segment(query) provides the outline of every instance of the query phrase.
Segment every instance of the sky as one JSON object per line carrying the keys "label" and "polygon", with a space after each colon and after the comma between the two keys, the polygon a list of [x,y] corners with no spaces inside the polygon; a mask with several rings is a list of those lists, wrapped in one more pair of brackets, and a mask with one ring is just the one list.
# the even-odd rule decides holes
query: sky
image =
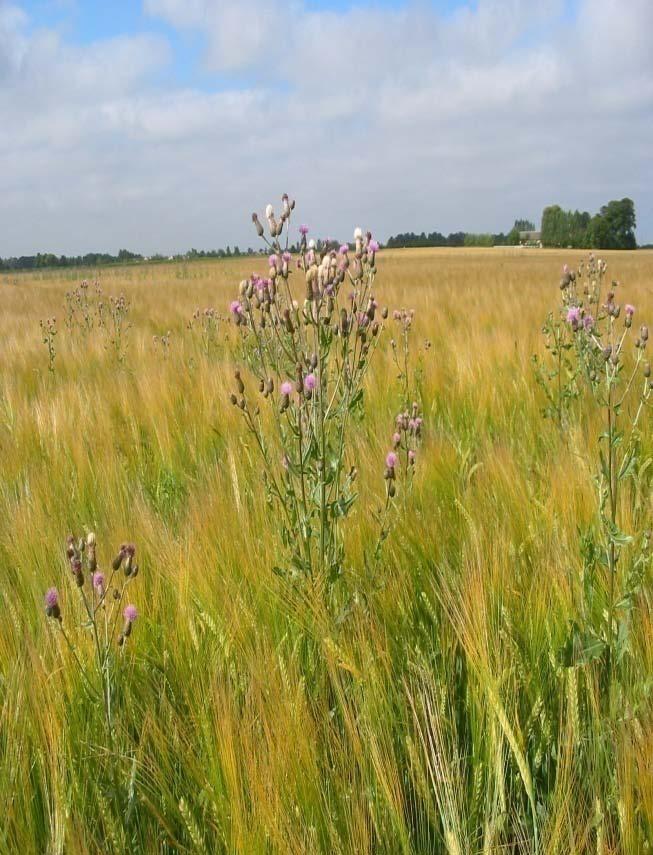
{"label": "sky", "polygon": [[545,204],[594,212],[608,200],[628,196],[636,201],[638,241],[653,243],[653,0],[257,0],[0,0],[0,257],[45,251],[70,254],[126,248],[148,254],[233,246],[258,247],[250,216],[287,193],[297,201],[297,221],[307,223],[315,234],[347,239],[358,224],[382,239],[401,231],[508,231],[517,217],[539,221]]}

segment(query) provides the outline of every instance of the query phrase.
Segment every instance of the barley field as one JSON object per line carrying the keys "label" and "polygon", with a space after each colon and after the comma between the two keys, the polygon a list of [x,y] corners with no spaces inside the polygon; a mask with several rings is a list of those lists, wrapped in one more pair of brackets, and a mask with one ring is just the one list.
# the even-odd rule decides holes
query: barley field
{"label": "barley field", "polygon": [[[653,846],[653,568],[646,554],[624,629],[609,712],[603,708],[600,659],[562,656],[571,628],[581,622],[586,537],[597,528],[594,478],[601,430],[597,413],[575,398],[562,430],[541,414],[546,402],[530,357],[544,353],[541,324],[558,303],[561,265],[577,265],[581,251],[459,250],[380,251],[374,294],[391,311],[365,382],[364,409],[356,419],[348,461],[357,468],[357,500],[346,523],[342,587],[349,595],[347,611],[335,618],[315,584],[298,591],[272,570],[279,560],[279,516],[267,502],[259,459],[238,407],[229,402],[240,357],[229,309],[241,279],[267,262],[250,258],[0,277],[0,853],[452,853],[640,853]],[[113,728],[107,732],[103,702],[86,685],[94,654],[66,557],[66,536],[96,535],[98,563],[105,570],[122,543],[134,542],[140,572],[129,590],[139,615],[127,642],[117,652],[112,692]],[[392,354],[393,310],[414,309],[410,355],[424,427],[410,498],[399,492],[379,562],[365,560],[387,495],[383,467],[401,394]],[[124,295],[130,306],[120,338],[66,326],[66,295],[84,279],[100,283],[104,297]],[[652,525],[653,432],[650,414],[640,429],[638,464],[621,496],[619,509],[625,533]],[[603,254],[641,321],[653,319],[653,251]],[[66,637],[44,611],[43,596],[56,585]],[[193,313],[212,307],[221,318],[208,344]],[[55,317],[52,366],[39,322]]]}

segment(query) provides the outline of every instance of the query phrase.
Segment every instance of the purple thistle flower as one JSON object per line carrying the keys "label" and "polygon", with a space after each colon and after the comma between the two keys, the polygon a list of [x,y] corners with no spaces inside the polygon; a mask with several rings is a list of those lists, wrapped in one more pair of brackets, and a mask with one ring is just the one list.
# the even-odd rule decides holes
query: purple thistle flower
{"label": "purple thistle flower", "polygon": [[635,307],[631,304],[627,304],[624,309],[625,313],[627,317],[632,318],[635,312]]}
{"label": "purple thistle flower", "polygon": [[580,308],[576,306],[571,306],[568,310],[566,318],[567,322],[572,324],[578,324],[581,319],[581,312]]}
{"label": "purple thistle flower", "polygon": [[136,620],[138,616],[138,612],[136,606],[132,604],[128,604],[125,608],[123,612],[123,617],[128,623],[132,623]]}
{"label": "purple thistle flower", "polygon": [[57,620],[61,620],[61,612],[59,607],[58,592],[56,588],[52,587],[46,592],[44,600],[45,604],[45,612],[47,617]]}
{"label": "purple thistle flower", "polygon": [[284,381],[280,387],[280,391],[282,395],[289,396],[292,392],[293,388],[292,384],[288,381]]}
{"label": "purple thistle flower", "polygon": [[349,250],[349,246],[346,244],[342,244],[339,248],[339,253],[342,255],[346,255]]}
{"label": "purple thistle flower", "polygon": [[399,446],[401,442],[401,436],[399,432],[395,432],[393,435],[393,444],[395,448]]}
{"label": "purple thistle flower", "polygon": [[104,591],[105,582],[105,578],[103,573],[98,571],[99,572],[94,573],[92,579],[93,587],[100,592]]}
{"label": "purple thistle flower", "polygon": [[379,245],[377,241],[373,239],[371,239],[368,243],[368,244],[367,248],[369,252],[375,253],[379,251]]}
{"label": "purple thistle flower", "polygon": [[416,453],[415,451],[411,449],[408,453],[408,459],[411,464],[414,464],[416,459]]}
{"label": "purple thistle flower", "polygon": [[397,454],[393,451],[388,451],[386,458],[386,465],[388,469],[394,469],[397,463],[398,459]]}
{"label": "purple thistle flower", "polygon": [[583,319],[583,326],[586,331],[590,331],[594,326],[595,321],[592,315],[586,315]]}
{"label": "purple thistle flower", "polygon": [[310,372],[304,379],[304,389],[307,391],[312,391],[316,388],[317,384],[317,380],[314,374]]}
{"label": "purple thistle flower", "polygon": [[46,609],[52,609],[58,605],[58,590],[54,587],[50,587],[47,591],[44,598]]}
{"label": "purple thistle flower", "polygon": [[284,262],[289,264],[292,260],[292,257],[290,252],[286,251],[285,251],[282,256],[283,263]]}
{"label": "purple thistle flower", "polygon": [[271,254],[269,257],[269,263],[270,267],[276,267],[278,259],[276,254]]}
{"label": "purple thistle flower", "polygon": [[242,303],[238,300],[233,300],[230,304],[229,310],[236,318],[242,314]]}
{"label": "purple thistle flower", "polygon": [[308,234],[309,230],[308,226],[303,224],[299,226],[299,232],[302,236],[306,236]]}

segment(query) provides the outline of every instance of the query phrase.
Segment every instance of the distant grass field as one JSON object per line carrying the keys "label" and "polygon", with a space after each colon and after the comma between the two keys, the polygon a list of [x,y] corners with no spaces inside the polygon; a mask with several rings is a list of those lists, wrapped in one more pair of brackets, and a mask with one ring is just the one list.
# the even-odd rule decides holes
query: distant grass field
{"label": "distant grass field", "polygon": [[[415,309],[415,355],[426,428],[412,503],[401,509],[375,579],[364,572],[362,551],[375,532],[371,514],[384,500],[383,461],[399,398],[390,351],[392,321],[366,386],[366,416],[358,426],[355,453],[360,495],[347,536],[348,583],[361,594],[349,620],[334,626],[317,601],[290,602],[274,573],[275,521],[266,504],[257,460],[228,396],[236,363],[234,331],[226,321],[219,328],[217,349],[208,355],[188,324],[196,308],[215,307],[223,316],[255,259],[106,269],[97,273],[105,296],[123,293],[131,303],[125,363],[120,367],[97,331],[72,337],[65,325],[65,293],[95,271],[0,277],[0,853],[456,853],[535,852],[534,821],[540,850],[547,853],[637,853],[653,843],[653,594],[648,578],[637,603],[631,644],[632,680],[610,731],[600,716],[594,667],[562,668],[556,656],[576,615],[581,566],[580,533],[593,523],[592,479],[597,432],[580,412],[563,434],[541,417],[542,395],[533,378],[531,354],[542,351],[540,328],[546,313],[557,305],[560,266],[580,260],[579,251],[409,250],[379,253],[376,293],[379,304]],[[100,705],[90,701],[69,653],[43,611],[43,593],[53,583],[60,592],[66,626],[82,657],[90,658],[64,553],[65,535],[95,531],[104,565],[122,541],[136,542],[141,572],[133,594],[141,616],[123,653],[116,756],[109,756]],[[641,318],[653,323],[653,251],[604,254]],[[50,372],[38,320],[56,316],[54,372]],[[643,451],[653,455],[650,420]],[[152,338],[170,332],[168,351]]]}

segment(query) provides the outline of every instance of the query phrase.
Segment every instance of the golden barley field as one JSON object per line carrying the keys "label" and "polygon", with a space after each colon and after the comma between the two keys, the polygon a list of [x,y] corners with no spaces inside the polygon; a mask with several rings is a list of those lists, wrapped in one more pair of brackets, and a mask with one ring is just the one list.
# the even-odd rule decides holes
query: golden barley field
{"label": "golden barley field", "polygon": [[[599,415],[578,398],[562,431],[540,413],[545,403],[530,358],[543,352],[541,323],[559,301],[560,267],[579,262],[580,250],[389,250],[379,253],[375,295],[391,311],[365,383],[364,413],[355,423],[349,457],[358,470],[358,499],[346,524],[344,585],[352,595],[346,619],[335,621],[314,589],[294,597],[272,568],[278,560],[278,516],[266,502],[260,463],[238,408],[228,403],[240,357],[228,309],[241,279],[266,262],[259,257],[0,277],[0,853],[384,853],[640,853],[653,846],[653,566],[644,551],[615,670],[614,700],[609,714],[601,707],[600,660],[563,662],[560,653],[573,625],[581,623],[587,534],[597,530],[594,476],[599,452]],[[113,733],[107,733],[101,700],[87,688],[83,672],[93,680],[93,650],[65,553],[67,535],[82,536],[96,534],[98,563],[106,569],[121,543],[135,543],[139,569],[130,594],[140,614],[127,643],[116,652]],[[392,355],[393,309],[415,309],[410,352],[425,426],[410,501],[396,501],[391,530],[372,572],[364,557],[385,499],[384,463],[400,395]],[[66,325],[66,295],[84,278],[130,303],[121,355],[96,325],[85,332]],[[624,532],[652,525],[653,412],[642,421],[638,460],[618,508]],[[653,321],[653,251],[603,254],[639,322]],[[192,313],[209,307],[223,317],[209,352]],[[44,612],[43,596],[56,585],[67,638]],[[56,317],[53,371],[39,321]],[[616,572],[625,574],[629,545]]]}

